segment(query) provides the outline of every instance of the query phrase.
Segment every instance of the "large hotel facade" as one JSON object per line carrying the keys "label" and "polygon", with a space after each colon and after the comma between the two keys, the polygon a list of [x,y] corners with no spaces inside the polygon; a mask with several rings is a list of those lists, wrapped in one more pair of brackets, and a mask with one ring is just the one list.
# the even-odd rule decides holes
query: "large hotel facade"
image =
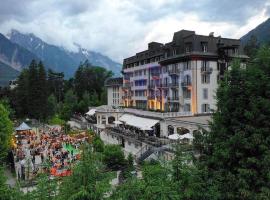
{"label": "large hotel facade", "polygon": [[193,31],[182,30],[175,33],[171,42],[166,44],[152,42],[148,44],[148,49],[131,57],[124,59],[122,73],[124,77],[108,79],[105,84],[107,88],[108,98],[108,105],[101,106],[96,108],[91,108],[87,114],[90,121],[94,121],[90,127],[97,132],[105,143],[121,145],[125,152],[133,154],[137,160],[141,161],[154,156],[169,159],[173,157],[173,143],[179,141],[183,144],[191,144],[195,135],[201,133],[203,129],[208,130],[211,119],[211,113],[216,107],[215,93],[218,87],[219,80],[223,78],[225,73],[230,67],[232,60],[236,58],[240,59],[244,68],[248,57],[244,55],[240,40],[216,37],[211,32],[208,36],[198,35]]}
{"label": "large hotel facade", "polygon": [[[218,81],[222,78],[230,63],[235,57],[245,61],[248,57],[243,54],[243,50],[240,44],[240,40],[218,37],[214,37],[213,33],[210,33],[209,36],[197,35],[194,31],[182,30],[173,34],[172,42],[164,44],[154,42],[148,43],[148,49],[128,58],[124,59],[123,64],[123,84],[120,88],[122,96],[119,100],[116,106],[121,106],[146,110],[165,112],[178,112],[185,113],[190,112],[193,114],[208,113],[215,108],[215,92],[218,85]],[[108,101],[111,102],[111,94],[108,94]],[[109,83],[106,87],[110,88]]]}

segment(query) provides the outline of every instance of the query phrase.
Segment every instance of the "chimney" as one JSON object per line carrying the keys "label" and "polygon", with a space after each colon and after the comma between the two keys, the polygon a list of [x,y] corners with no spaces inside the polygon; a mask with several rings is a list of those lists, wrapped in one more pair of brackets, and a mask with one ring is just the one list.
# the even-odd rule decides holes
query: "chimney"
{"label": "chimney", "polygon": [[209,37],[214,37],[214,32],[210,32],[209,35]]}

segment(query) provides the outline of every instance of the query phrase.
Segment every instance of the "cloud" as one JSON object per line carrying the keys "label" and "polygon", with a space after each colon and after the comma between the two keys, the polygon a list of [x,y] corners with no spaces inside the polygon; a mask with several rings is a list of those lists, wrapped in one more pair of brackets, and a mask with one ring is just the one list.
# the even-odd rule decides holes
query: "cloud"
{"label": "cloud", "polygon": [[100,0],[96,1],[82,0],[26,0],[22,1],[14,0],[0,0],[0,32],[6,33],[13,28],[25,33],[33,33],[45,41],[49,43],[61,46],[71,50],[76,50],[75,42],[85,48],[100,52],[112,58],[117,61],[122,62],[122,59],[147,48],[147,43],[153,41],[168,42],[172,40],[173,32],[183,29],[195,30],[198,34],[207,34],[212,31],[217,35],[221,35],[225,37],[240,37],[260,23],[269,16],[269,1],[263,0],[259,0],[255,3],[251,0],[221,0],[217,1],[211,0],[143,0]]}

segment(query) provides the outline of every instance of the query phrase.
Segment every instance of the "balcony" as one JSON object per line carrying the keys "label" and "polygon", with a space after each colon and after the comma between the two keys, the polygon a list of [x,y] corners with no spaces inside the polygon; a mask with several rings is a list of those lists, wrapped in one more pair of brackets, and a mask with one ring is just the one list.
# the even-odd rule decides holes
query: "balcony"
{"label": "balcony", "polygon": [[163,88],[168,88],[169,86],[169,84],[167,83],[161,83],[156,87]]}
{"label": "balcony", "polygon": [[170,101],[177,101],[178,102],[179,101],[179,97],[177,96],[173,96],[175,97],[168,97],[167,100]]}
{"label": "balcony", "polygon": [[206,68],[202,67],[201,69],[201,73],[206,74],[211,74],[213,71],[213,69],[209,67]]}
{"label": "balcony", "polygon": [[178,69],[174,69],[168,70],[168,74],[171,75],[177,75],[178,76],[180,72],[181,71],[177,68]]}
{"label": "balcony", "polygon": [[183,81],[185,82],[181,82],[181,86],[183,87],[187,87],[191,86],[191,82],[189,81]]}
{"label": "balcony", "polygon": [[169,87],[174,88],[178,88],[179,86],[179,82],[172,82],[174,83],[170,83],[169,86]]}
{"label": "balcony", "polygon": [[131,83],[124,83],[123,86],[123,88],[130,88],[131,87]]}
{"label": "balcony", "polygon": [[154,77],[152,76],[159,77],[160,76],[160,72],[151,72],[151,76]]}

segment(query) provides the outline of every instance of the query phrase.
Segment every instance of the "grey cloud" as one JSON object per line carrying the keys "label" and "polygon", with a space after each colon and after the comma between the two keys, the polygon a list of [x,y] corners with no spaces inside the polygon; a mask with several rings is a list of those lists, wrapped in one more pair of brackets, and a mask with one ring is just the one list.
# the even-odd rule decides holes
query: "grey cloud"
{"label": "grey cloud", "polygon": [[30,20],[31,20],[31,13],[27,12],[28,6],[32,4],[35,1],[33,0],[25,0],[21,1],[15,0],[0,0],[0,22],[5,22],[3,21],[14,19],[23,22]]}

